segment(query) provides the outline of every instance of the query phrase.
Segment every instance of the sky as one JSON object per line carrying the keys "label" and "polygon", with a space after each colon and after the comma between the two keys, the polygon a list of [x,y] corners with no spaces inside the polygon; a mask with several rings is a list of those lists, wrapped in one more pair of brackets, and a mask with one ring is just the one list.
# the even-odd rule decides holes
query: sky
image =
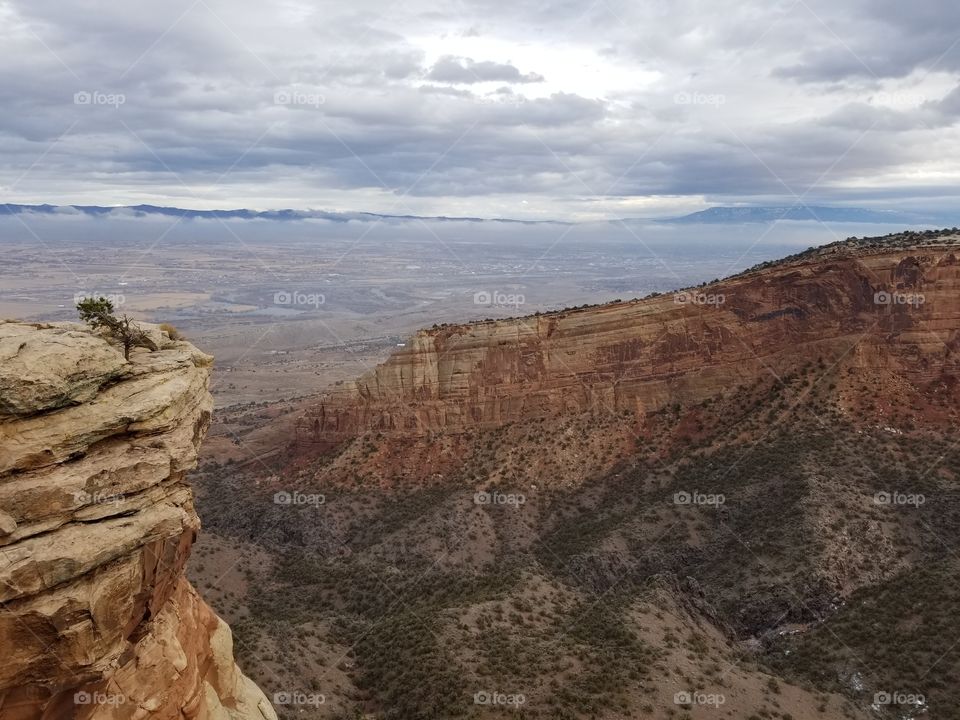
{"label": "sky", "polygon": [[0,0],[0,202],[117,205],[148,203],[194,208],[315,209],[407,214],[579,220],[676,215],[717,204],[837,204],[884,209],[951,209],[960,206],[960,4],[953,0],[906,3],[889,0],[588,0],[549,2],[382,0],[325,1],[175,0],[124,3],[113,0]]}

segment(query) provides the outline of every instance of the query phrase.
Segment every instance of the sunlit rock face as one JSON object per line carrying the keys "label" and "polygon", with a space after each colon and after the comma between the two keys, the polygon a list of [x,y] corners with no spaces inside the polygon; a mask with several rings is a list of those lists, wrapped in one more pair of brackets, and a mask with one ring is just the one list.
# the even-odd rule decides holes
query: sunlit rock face
{"label": "sunlit rock face", "polygon": [[0,618],[0,719],[57,718],[213,718],[228,720],[276,718],[264,695],[235,666],[229,629],[206,605],[182,576],[199,524],[186,474],[197,463],[197,452],[210,421],[212,399],[207,389],[212,359],[188,343],[173,341],[154,327],[149,330],[159,350],[136,349],[127,363],[119,346],[77,324],[47,325],[0,322],[0,601],[4,606]]}
{"label": "sunlit rock face", "polygon": [[941,237],[936,243],[905,247],[834,247],[685,292],[555,313],[423,330],[382,364],[352,384],[328,396],[299,421],[296,437],[301,448],[329,446],[371,430],[406,436],[494,427],[553,414],[581,412],[644,414],[674,403],[695,403],[754,378],[788,372],[809,361],[841,362],[883,378],[886,371],[915,386],[952,381],[958,369],[960,313],[960,237]]}

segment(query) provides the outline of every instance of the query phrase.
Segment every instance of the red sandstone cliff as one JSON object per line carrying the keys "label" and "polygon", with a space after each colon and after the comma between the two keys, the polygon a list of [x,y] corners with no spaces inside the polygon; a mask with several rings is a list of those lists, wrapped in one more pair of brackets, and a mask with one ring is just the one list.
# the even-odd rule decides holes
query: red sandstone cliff
{"label": "red sandstone cliff", "polygon": [[182,573],[199,526],[185,473],[196,464],[197,450],[209,424],[212,402],[207,386],[212,359],[185,342],[175,342],[153,329],[159,352],[135,351],[130,362],[103,338],[76,325],[40,325],[0,322],[0,604],[0,649],[0,720],[47,718],[186,718],[226,720],[269,720],[277,717],[264,696],[234,665],[230,629],[201,601]]}
{"label": "red sandstone cliff", "polygon": [[797,259],[682,293],[535,316],[423,330],[385,362],[349,386],[327,396],[298,422],[297,435],[301,446],[333,444],[371,430],[400,435],[420,435],[433,431],[454,433],[565,412],[648,412],[670,404],[696,402],[765,373],[781,374],[807,360],[820,358],[881,374],[889,370],[918,389],[942,382],[951,386],[960,369],[960,237],[941,237],[910,246],[858,247],[843,244],[804,254]]}

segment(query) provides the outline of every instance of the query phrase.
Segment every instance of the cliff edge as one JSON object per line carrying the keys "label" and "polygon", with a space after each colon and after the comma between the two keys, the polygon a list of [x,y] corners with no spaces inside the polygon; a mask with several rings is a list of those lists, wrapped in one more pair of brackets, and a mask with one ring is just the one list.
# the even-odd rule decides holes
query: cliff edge
{"label": "cliff edge", "polygon": [[186,718],[225,720],[274,720],[277,716],[264,695],[234,664],[231,631],[199,597],[182,573],[200,525],[185,474],[197,464],[197,452],[210,421],[212,400],[207,387],[213,359],[185,342],[174,341],[154,327],[149,330],[160,350],[135,350],[127,363],[120,348],[80,325],[0,322],[0,605],[0,644],[5,656],[0,666],[0,720],[47,718]]}
{"label": "cliff edge", "polygon": [[787,374],[804,363],[822,358],[877,377],[888,372],[921,389],[953,382],[960,341],[956,328],[960,322],[960,236],[947,232],[922,242],[912,235],[866,245],[843,243],[807,252],[782,262],[696,288],[642,299],[518,318],[436,327],[418,332],[403,349],[353,383],[328,394],[297,423],[297,441],[301,448],[327,448],[370,431],[404,438],[496,428],[533,419],[580,412],[646,414],[676,403],[690,405],[762,376]]}

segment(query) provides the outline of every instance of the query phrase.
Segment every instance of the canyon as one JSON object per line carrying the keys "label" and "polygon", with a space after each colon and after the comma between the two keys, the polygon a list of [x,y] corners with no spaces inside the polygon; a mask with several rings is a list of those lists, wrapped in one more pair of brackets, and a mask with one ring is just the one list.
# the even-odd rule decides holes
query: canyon
{"label": "canyon", "polygon": [[[948,230],[848,240],[809,250],[688,290],[516,318],[425,328],[355,381],[335,386],[290,422],[263,406],[231,421],[232,438],[259,451],[251,460],[236,452],[201,466],[196,483],[206,539],[199,554],[216,572],[238,554],[247,557],[230,593],[219,593],[195,576],[259,659],[251,677],[270,691],[298,690],[325,695],[322,717],[496,718],[504,711],[486,698],[524,696],[523,715],[532,718],[710,718],[718,715],[748,718],[958,718],[960,665],[952,627],[960,565],[951,549],[960,535],[957,353],[960,336],[960,235]],[[297,718],[297,706],[278,706],[281,718]]]}

